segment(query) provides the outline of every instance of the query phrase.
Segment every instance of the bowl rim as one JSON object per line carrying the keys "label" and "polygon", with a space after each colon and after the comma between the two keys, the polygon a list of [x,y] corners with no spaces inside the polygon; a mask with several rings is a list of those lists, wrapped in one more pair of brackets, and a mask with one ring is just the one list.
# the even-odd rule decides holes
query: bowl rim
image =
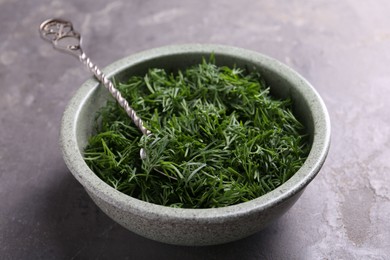
{"label": "bowl rim", "polygon": [[295,87],[300,89],[303,96],[309,103],[314,122],[314,133],[312,147],[307,159],[299,170],[286,182],[270,192],[253,200],[234,205],[217,208],[194,209],[184,208],[175,208],[154,204],[137,199],[118,191],[101,180],[97,175],[92,172],[83,159],[82,153],[78,147],[76,134],[77,130],[76,125],[82,107],[94,90],[100,85],[98,81],[92,78],[83,83],[71,99],[63,115],[60,136],[60,144],[65,163],[74,176],[88,192],[108,203],[125,211],[140,215],[144,218],[163,218],[180,221],[196,220],[200,222],[204,221],[219,222],[226,218],[236,218],[276,206],[304,189],[313,179],[317,175],[325,160],[330,147],[330,133],[331,129],[329,115],[323,100],[311,84],[294,70],[280,62],[263,54],[250,50],[230,46],[210,44],[185,44],[181,45],[171,45],[152,49],[133,54],[114,62],[102,70],[109,77],[133,65],[164,56],[193,53],[206,55],[212,53],[237,57],[251,62],[264,64],[269,69],[276,71],[294,83]]}

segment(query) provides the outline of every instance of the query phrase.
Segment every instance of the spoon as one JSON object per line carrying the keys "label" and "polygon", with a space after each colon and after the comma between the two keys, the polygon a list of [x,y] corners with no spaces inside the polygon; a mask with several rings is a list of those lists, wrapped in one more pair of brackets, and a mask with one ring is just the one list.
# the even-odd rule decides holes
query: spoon
{"label": "spoon", "polygon": [[[70,54],[74,56],[87,66],[89,70],[108,90],[126,112],[133,122],[143,134],[147,136],[151,134],[151,131],[144,127],[142,119],[138,117],[135,110],[131,108],[128,102],[114,86],[111,80],[105,76],[105,75],[96,65],[92,63],[90,59],[83,51],[81,47],[81,37],[79,33],[73,29],[72,23],[68,21],[60,19],[50,19],[43,22],[40,26],[39,30],[42,38],[52,43],[54,48],[55,49]],[[141,159],[146,159],[146,154],[142,147],[140,150],[140,155]]]}

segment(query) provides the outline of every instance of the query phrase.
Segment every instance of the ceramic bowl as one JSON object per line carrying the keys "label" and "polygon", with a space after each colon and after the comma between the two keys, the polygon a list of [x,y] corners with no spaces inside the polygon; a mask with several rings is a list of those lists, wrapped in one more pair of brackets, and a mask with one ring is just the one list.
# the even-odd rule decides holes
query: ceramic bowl
{"label": "ceramic bowl", "polygon": [[294,103],[293,112],[306,126],[310,134],[311,150],[306,161],[296,174],[285,183],[269,193],[251,201],[231,206],[211,209],[181,209],[152,204],[133,198],[114,189],[97,177],[89,168],[83,159],[83,149],[92,133],[96,111],[110,98],[109,92],[93,78],[84,83],[71,100],[64,114],[61,129],[61,143],[64,159],[69,169],[101,210],[118,223],[131,231],[147,238],[170,244],[198,246],[225,243],[243,238],[259,231],[285,213],[298,199],[306,187],[318,173],[325,160],[330,145],[330,122],[326,107],[317,92],[304,78],[282,63],[256,52],[227,46],[191,44],[192,45],[169,46],[150,50],[126,57],[108,66],[104,71],[109,78],[114,76],[119,80],[128,78],[132,75],[144,75],[149,68],[158,67],[171,71],[175,71],[200,63],[203,57],[208,58],[213,52],[218,65],[236,66],[250,70],[256,69],[261,73],[270,87],[272,96],[282,98],[291,97]]}

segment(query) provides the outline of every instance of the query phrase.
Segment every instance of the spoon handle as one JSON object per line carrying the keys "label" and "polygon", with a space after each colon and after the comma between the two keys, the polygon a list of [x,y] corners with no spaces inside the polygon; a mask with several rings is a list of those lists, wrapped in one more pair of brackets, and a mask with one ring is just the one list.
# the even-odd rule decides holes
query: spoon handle
{"label": "spoon handle", "polygon": [[121,94],[114,86],[113,84],[97,66],[92,63],[90,59],[86,56],[84,52],[82,52],[79,58],[81,62],[83,62],[88,68],[95,76],[108,90],[126,112],[131,119],[134,123],[144,135],[149,135],[152,133],[148,129],[144,127],[142,119],[138,117],[135,111],[129,104],[125,98]]}
{"label": "spoon handle", "polygon": [[138,117],[134,109],[132,109],[128,102],[114,86],[111,81],[105,75],[96,65],[92,63],[90,59],[83,51],[81,47],[81,37],[79,33],[74,30],[71,22],[60,19],[50,19],[43,22],[40,26],[40,33],[42,38],[52,43],[54,48],[61,51],[72,55],[78,58],[81,62],[85,64],[98,80],[103,84],[122,107],[134,123],[144,135],[150,135],[151,133],[148,129],[144,127],[142,119]]}

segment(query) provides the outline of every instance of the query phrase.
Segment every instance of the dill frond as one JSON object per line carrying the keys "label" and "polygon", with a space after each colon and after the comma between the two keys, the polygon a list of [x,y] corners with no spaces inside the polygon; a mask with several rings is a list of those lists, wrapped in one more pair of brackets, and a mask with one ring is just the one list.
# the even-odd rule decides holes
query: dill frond
{"label": "dill frond", "polygon": [[[302,166],[309,152],[309,146],[304,126],[296,119],[292,112],[292,103],[291,99],[279,100],[272,97],[265,82],[259,73],[247,73],[239,68],[217,67],[213,59],[208,62],[204,59],[201,64],[173,74],[158,68],[150,69],[144,77],[133,76],[126,82],[117,83],[117,87],[142,119],[153,134],[147,137],[142,135],[117,103],[110,101],[100,110],[96,119],[97,125],[97,134],[91,137],[84,153],[86,163],[101,179],[116,189],[129,195],[152,203],[174,207],[199,208],[222,207],[248,201],[263,195],[284,183]],[[144,161],[139,158],[139,148],[144,148],[148,156]]]}

